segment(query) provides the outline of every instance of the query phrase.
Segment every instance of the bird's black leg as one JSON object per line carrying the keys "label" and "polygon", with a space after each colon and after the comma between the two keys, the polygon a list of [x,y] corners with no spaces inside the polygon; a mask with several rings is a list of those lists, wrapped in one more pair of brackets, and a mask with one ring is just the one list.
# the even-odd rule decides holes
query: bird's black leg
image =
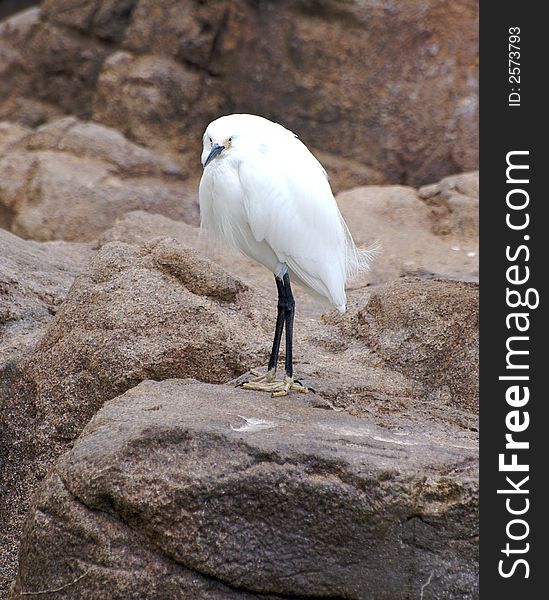
{"label": "bird's black leg", "polygon": [[285,370],[286,374],[289,378],[293,378],[293,357],[292,353],[293,337],[293,325],[295,310],[295,303],[291,288],[289,275],[287,272],[283,278],[284,289],[285,293],[285,306],[286,343],[285,364]]}
{"label": "bird's black leg", "polygon": [[268,372],[276,370],[278,360],[280,345],[284,324],[286,317],[286,292],[283,280],[275,276],[275,281],[277,286],[278,292],[277,318],[276,323],[275,332],[271,355],[268,366]]}
{"label": "bird's black leg", "polygon": [[[293,324],[295,309],[295,303],[291,288],[289,276],[287,272],[282,279],[275,277],[278,293],[277,319],[272,350],[267,373],[263,374],[253,370],[249,371],[258,378],[239,384],[245,389],[270,392],[274,397],[287,395],[291,389],[303,393],[308,393],[310,389],[293,380],[293,361],[292,356]],[[282,334],[284,326],[286,330],[285,376],[283,380],[276,380],[275,375],[279,352]]]}

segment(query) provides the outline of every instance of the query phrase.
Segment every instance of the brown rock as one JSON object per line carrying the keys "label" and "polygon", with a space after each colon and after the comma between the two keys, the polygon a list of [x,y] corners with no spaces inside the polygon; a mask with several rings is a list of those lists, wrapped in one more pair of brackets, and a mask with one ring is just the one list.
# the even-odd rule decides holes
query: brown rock
{"label": "brown rock", "polygon": [[29,129],[21,125],[20,124],[0,121],[0,153],[4,152],[16,142],[27,135],[29,133]]}
{"label": "brown rock", "polygon": [[432,226],[434,234],[446,236],[453,239],[466,239],[474,242],[478,240],[479,222],[479,176],[478,172],[460,174],[448,177],[435,184],[424,186],[419,190],[419,196],[429,207],[431,211]]}
{"label": "brown rock", "polygon": [[150,151],[128,141],[117,131],[92,123],[83,123],[69,117],[45,125],[21,138],[0,155],[0,206],[4,207],[5,219],[14,233],[41,241],[56,239],[91,241],[111,225],[118,216],[132,210],[143,209],[158,212],[194,223],[198,222],[197,188],[194,181],[187,183],[179,165],[167,157]]}
{"label": "brown rock", "polygon": [[[38,99],[36,91],[41,87],[42,74],[33,72],[35,68],[34,57],[29,50],[32,46],[34,37],[43,25],[40,18],[40,8],[32,7],[8,18],[0,23],[0,118],[18,122],[28,127],[35,127],[49,120],[60,116],[62,112],[58,106]],[[33,90],[33,78],[37,80]]]}
{"label": "brown rock", "polygon": [[[11,207],[13,200],[7,197],[13,195],[14,191],[11,184],[10,177],[6,177],[6,173],[4,170],[4,181],[0,181],[0,196],[3,194],[6,198],[3,203],[0,202],[0,228],[5,229],[10,229],[13,219],[13,212]],[[16,142],[28,133],[28,129],[18,124],[0,121],[0,156]],[[10,168],[23,168],[25,166],[17,163]]]}
{"label": "brown rock", "polygon": [[199,228],[180,221],[176,221],[162,215],[140,211],[131,211],[118,218],[109,229],[105,230],[98,238],[98,247],[102,246],[109,242],[116,241],[139,245],[159,237],[175,238],[186,246],[197,248],[201,246],[199,239],[200,233]]}
{"label": "brown rock", "polygon": [[6,372],[23,351],[29,348],[57,312],[69,289],[76,275],[81,272],[88,261],[92,252],[89,245],[57,242],[43,244],[22,239],[0,228],[0,326],[2,335],[0,341],[0,371],[3,383]]}
{"label": "brown rock", "polygon": [[109,49],[96,38],[82,35],[68,28],[59,26],[43,20],[30,40],[26,52],[25,68],[32,73],[27,85],[30,93],[25,94],[56,105],[65,113],[71,113],[82,118],[90,118],[90,104],[100,69]]}
{"label": "brown rock", "polygon": [[381,172],[355,160],[342,158],[342,157],[323,151],[313,149],[313,153],[326,170],[333,193],[336,194],[342,191],[361,186],[374,185],[382,185],[388,182]]}
{"label": "brown rock", "polygon": [[[173,0],[141,2],[126,32],[124,44],[129,48],[157,52],[158,45],[155,32],[165,32],[164,53],[177,60],[189,61],[220,79],[213,89],[221,90],[225,99],[221,107],[211,106],[218,112],[253,112],[272,118],[291,128],[311,146],[360,161],[382,171],[390,181],[422,182],[432,180],[452,171],[476,167],[477,161],[477,3],[473,1],[457,6],[451,3],[418,2],[384,8],[375,3],[299,2],[285,2],[275,10],[269,5],[251,5],[245,2],[225,3],[211,8],[198,3],[182,6]],[[206,113],[205,122],[218,114]],[[369,57],[366,70],[364,57]]]}
{"label": "brown rock", "polygon": [[[193,377],[212,382],[226,381],[254,366],[264,367],[270,346],[275,313],[274,299],[254,291],[246,284],[184,246],[164,238],[141,243],[146,237],[148,223],[160,231],[192,236],[197,231],[160,216],[137,212],[125,216],[105,237],[126,233],[131,245],[118,242],[105,243],[85,274],[78,278],[56,318],[24,364],[12,389],[18,407],[27,407],[25,427],[19,432],[17,468],[10,471],[19,477],[19,517],[27,504],[26,495],[104,402],[147,378]],[[414,281],[413,294],[406,279],[394,283],[394,300],[384,299],[390,286],[354,290],[349,293],[350,314],[344,318],[331,314],[322,322],[306,317],[299,307],[296,323],[295,368],[297,376],[318,393],[291,397],[289,406],[321,407],[323,414],[342,411],[405,437],[420,434],[434,444],[447,445],[451,439],[458,446],[475,445],[476,412],[471,384],[476,366],[474,321],[467,310],[477,310],[466,289],[447,282]],[[107,527],[98,538],[93,535],[82,549],[102,564],[116,565],[100,572],[109,574],[145,559],[156,564],[139,582],[156,581],[157,573],[176,573],[184,586],[192,576],[196,598],[207,583],[192,567],[162,563],[127,532],[95,522],[85,509],[80,515],[91,528]],[[213,387],[197,401],[213,396],[220,407],[227,401],[226,392]],[[472,327],[461,340],[455,340],[458,319]],[[23,579],[28,589],[38,589],[47,579]],[[111,534],[123,550],[117,559],[111,556]],[[52,515],[66,499],[62,489],[55,497]],[[64,506],[59,520],[76,522]],[[438,372],[436,382],[429,378],[429,365]],[[250,405],[261,404],[261,396],[251,395]],[[36,577],[57,572],[45,566]],[[72,581],[64,571],[59,573],[59,582]],[[41,548],[42,541],[29,538],[31,547]],[[412,356],[411,362],[399,362],[400,356]],[[390,354],[399,342],[401,354]],[[434,323],[432,332],[425,323],[428,318]],[[467,376],[461,384],[457,379],[466,371]],[[241,405],[237,414],[248,416]]]}
{"label": "brown rock", "polygon": [[426,185],[420,188],[418,193],[421,199],[426,199],[431,198],[439,194],[446,192],[455,192],[473,198],[479,198],[479,171],[473,171],[475,172],[461,173],[449,176],[434,184]]}
{"label": "brown rock", "polygon": [[0,113],[2,117],[12,121],[16,121],[27,127],[37,127],[47,122],[60,118],[64,116],[61,110],[55,105],[51,103],[19,96],[11,96],[4,104]]}
{"label": "brown rock", "polygon": [[478,412],[478,285],[459,281],[429,280],[414,278],[405,278],[382,285],[374,289],[364,305],[362,301],[354,305],[342,319],[345,333],[363,341],[382,358],[386,366],[423,383],[426,399],[458,403],[472,412]]}
{"label": "brown rock", "polygon": [[[229,598],[250,599],[258,597],[237,591],[211,578],[204,577],[156,553],[154,547],[146,548],[139,533],[131,533],[126,526],[109,515],[91,511],[70,496],[58,477],[54,476],[47,480],[51,498],[50,506],[55,520],[62,515],[68,528],[78,528],[78,546],[88,552],[88,559],[94,561],[93,568],[78,575],[72,575],[72,565],[64,572],[58,572],[63,581],[60,598],[102,598],[107,592],[111,598],[143,598],[160,600],[167,598],[193,599],[203,597],[213,600],[225,600]],[[19,583],[8,597],[12,599],[23,597]],[[88,578],[91,572],[98,575],[98,579]],[[108,590],[105,584],[108,580]]]}
{"label": "brown rock", "polygon": [[368,186],[340,193],[337,197],[338,204],[355,240],[359,245],[368,246],[377,241],[379,245],[379,252],[367,280],[371,282],[387,281],[404,274],[434,274],[463,279],[478,279],[478,229],[474,232],[472,226],[467,229],[455,230],[456,235],[450,240],[436,235],[430,207],[418,197],[417,191],[412,188],[400,186]]}
{"label": "brown rock", "polygon": [[[188,155],[188,167],[195,166],[203,128],[213,118],[228,112],[254,112],[273,119],[291,128],[311,147],[363,163],[382,173],[388,182],[415,184],[429,182],[455,171],[475,169],[478,163],[478,1],[470,0],[458,4],[445,0],[420,0],[383,6],[377,2],[298,1],[276,4],[241,1],[208,3],[197,0],[183,3],[176,0],[69,0],[47,0],[35,20],[24,43],[14,38],[5,42],[0,61],[9,97],[0,100],[0,116],[30,119],[29,107],[16,98],[30,98],[82,117],[93,117],[117,128],[139,142]],[[48,117],[44,108],[37,106],[41,118]]]}
{"label": "brown rock", "polygon": [[[207,72],[212,66],[212,54],[226,27],[229,8],[227,2],[208,3],[194,2],[178,2],[174,0],[141,0],[133,13],[131,23],[125,33],[123,46],[133,52],[142,53],[144,49],[150,53],[159,53]],[[158,44],[159,31],[162,38],[162,45]]]}
{"label": "brown rock", "polygon": [[35,463],[32,450],[36,425],[32,396],[18,397],[15,392],[17,380],[20,376],[25,361],[60,307],[76,275],[83,270],[91,254],[90,245],[59,242],[39,243],[21,239],[0,228],[0,464],[0,570],[0,597],[6,589],[8,584],[15,574],[14,570],[21,521],[28,503],[30,491],[44,474]]}
{"label": "brown rock", "polygon": [[25,50],[39,23],[39,8],[31,8],[8,18],[0,23],[0,81],[7,83],[0,86],[0,119],[5,117],[7,113],[3,107],[13,99],[24,85],[28,78],[25,72]]}
{"label": "brown rock", "polygon": [[91,262],[88,271],[76,280],[65,303],[29,362],[26,374],[36,393],[36,406],[46,425],[63,437],[74,437],[103,402],[145,378],[194,377],[215,382],[227,380],[245,371],[252,364],[262,362],[267,346],[263,329],[263,315],[254,293],[219,267],[173,240],[159,238],[142,247],[114,242],[103,247]]}
{"label": "brown rock", "polygon": [[129,22],[137,0],[95,0],[87,2],[80,0],[44,0],[41,6],[43,18],[59,25],[63,25],[86,32],[90,32],[97,37],[112,42],[120,41]]}
{"label": "brown rock", "polygon": [[127,176],[160,176],[164,175],[183,178],[184,174],[180,166],[170,158],[128,141],[123,135],[116,130],[93,122],[82,122],[73,117],[65,117],[42,126],[31,132],[21,139],[17,145],[18,149],[30,150],[57,150],[69,153],[80,158],[91,158],[110,163]]}
{"label": "brown rock", "polygon": [[[121,129],[126,135],[142,144],[153,145],[165,151],[184,150],[186,142],[198,134],[196,126],[189,130],[188,121],[185,117],[198,97],[200,85],[200,75],[167,57],[149,55],[137,56],[127,52],[117,52],[109,57],[105,62],[98,81],[93,106],[93,119]],[[195,171],[200,167],[199,152],[194,157]]]}
{"label": "brown rock", "polygon": [[[233,250],[209,243],[207,236],[201,236],[199,229],[180,221],[176,221],[161,215],[148,213],[144,211],[133,211],[118,218],[111,228],[99,235],[98,243],[99,247],[110,241],[120,241],[132,244],[141,244],[159,237],[171,237],[198,250],[211,260],[225,269],[236,278],[243,279],[249,286],[264,292],[269,296],[276,300],[276,288],[272,272],[253,260]],[[300,315],[318,316],[326,310],[326,306],[319,303],[298,286],[294,286],[294,294],[297,304],[297,309]]]}
{"label": "brown rock", "polygon": [[477,447],[456,444],[449,427],[436,443],[424,432],[404,437],[348,415],[309,407],[297,398],[274,399],[234,388],[173,380],[144,383],[106,404],[88,425],[73,449],[62,458],[37,493],[23,536],[17,590],[11,597],[60,587],[58,598],[157,597],[167,573],[172,598],[246,598],[257,594],[278,597],[343,597],[352,599],[417,597],[426,586],[436,597],[471,599],[478,596]]}
{"label": "brown rock", "polygon": [[[57,313],[61,292],[66,293],[77,266],[56,275],[53,266],[42,265],[43,248],[57,248],[55,256],[63,256],[63,249],[74,245],[18,241],[26,251],[15,265],[7,264],[8,303],[0,305],[8,326],[6,340],[0,348],[5,354],[6,365],[2,372],[2,416],[5,420],[1,440],[9,447],[1,449],[9,479],[3,483],[0,517],[8,524],[5,545],[9,558],[6,564],[12,566],[20,520],[28,504],[30,492],[45,475],[55,458],[66,448],[105,401],[144,379],[194,376],[209,381],[225,381],[245,371],[251,365],[265,362],[269,344],[264,331],[264,309],[269,303],[219,267],[172,240],[159,238],[144,247],[119,243],[107,244],[92,260],[87,271],[74,282],[67,298]],[[17,282],[26,283],[17,270],[26,268],[32,294],[22,295]],[[50,282],[55,274],[60,281],[60,292]],[[44,327],[56,312],[55,318],[44,334]],[[41,269],[49,286],[41,285]],[[48,293],[52,299],[37,300]],[[39,321],[31,331],[29,323]],[[6,232],[8,240],[16,237]],[[65,264],[59,258],[60,270]]]}

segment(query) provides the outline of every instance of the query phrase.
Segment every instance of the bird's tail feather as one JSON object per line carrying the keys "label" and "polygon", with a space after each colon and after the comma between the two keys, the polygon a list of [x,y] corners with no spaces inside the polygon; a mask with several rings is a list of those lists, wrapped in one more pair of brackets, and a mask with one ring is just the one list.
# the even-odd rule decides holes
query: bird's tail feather
{"label": "bird's tail feather", "polygon": [[370,270],[372,263],[381,250],[381,244],[377,241],[366,248],[358,248],[355,243],[349,230],[345,223],[343,222],[346,232],[346,281],[349,282],[355,279],[362,274]]}

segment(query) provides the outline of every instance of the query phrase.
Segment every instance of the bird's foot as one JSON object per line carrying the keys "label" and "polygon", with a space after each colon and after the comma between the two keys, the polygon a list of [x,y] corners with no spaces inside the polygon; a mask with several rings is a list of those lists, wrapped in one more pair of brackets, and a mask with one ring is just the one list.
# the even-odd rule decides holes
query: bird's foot
{"label": "bird's foot", "polygon": [[274,370],[269,371],[265,374],[261,374],[254,370],[249,371],[256,376],[256,378],[242,384],[242,388],[257,391],[263,391],[271,393],[272,397],[286,396],[292,390],[305,394],[309,393],[309,389],[301,384],[294,381],[293,377],[289,377],[286,375],[283,380],[276,380]]}
{"label": "bird's foot", "polygon": [[269,383],[275,382],[276,374],[275,369],[268,370],[266,373],[262,373],[254,369],[250,369],[250,373],[255,376],[255,378],[243,383],[242,388],[248,384],[252,384]]}

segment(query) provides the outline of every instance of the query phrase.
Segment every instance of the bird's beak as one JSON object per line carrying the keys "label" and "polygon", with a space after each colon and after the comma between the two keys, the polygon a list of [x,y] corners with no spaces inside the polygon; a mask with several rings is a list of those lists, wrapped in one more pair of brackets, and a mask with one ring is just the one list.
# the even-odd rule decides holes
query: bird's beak
{"label": "bird's beak", "polygon": [[225,149],[225,146],[215,143],[214,143],[210,152],[204,164],[204,168],[215,158]]}

